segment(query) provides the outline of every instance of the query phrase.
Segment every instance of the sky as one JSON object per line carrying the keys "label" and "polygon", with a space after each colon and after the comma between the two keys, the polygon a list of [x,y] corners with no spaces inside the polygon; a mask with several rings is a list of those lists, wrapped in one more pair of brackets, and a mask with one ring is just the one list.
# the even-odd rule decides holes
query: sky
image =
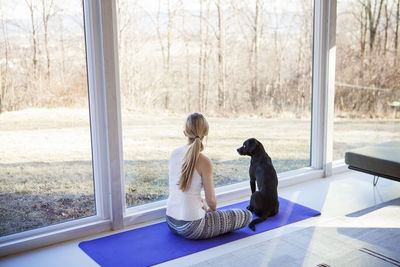
{"label": "sky", "polygon": [[[3,12],[2,13],[5,19],[14,20],[30,18],[30,13],[27,5],[24,0],[0,0],[0,8]],[[59,0],[55,0],[62,13],[66,15],[73,15],[82,14],[82,6],[80,0],[71,0],[65,1]],[[32,0],[33,4],[41,8],[41,0]]]}
{"label": "sky", "polygon": [[[24,0],[0,0],[0,6],[3,10],[3,16],[7,19],[22,19],[30,16],[27,6]],[[283,1],[279,0],[269,0],[267,1],[262,1],[267,8],[267,9],[287,12],[296,12],[299,8],[299,0],[287,0]],[[70,0],[66,1],[60,0],[55,0],[57,4],[63,11],[64,15],[74,15],[83,13],[82,12],[81,0]],[[159,0],[119,0],[134,4],[135,2],[147,11],[151,13],[156,13],[159,5]],[[195,11],[199,9],[199,0],[174,0],[170,0],[170,5],[171,7],[180,5],[180,2],[182,1],[186,9]],[[236,2],[239,4],[247,3],[250,7],[254,5],[255,0],[234,0],[231,2]],[[161,10],[167,10],[167,0],[161,0]],[[33,3],[40,6],[41,0],[33,0]],[[211,10],[216,10],[216,5],[210,5]],[[226,4],[231,1],[222,1],[221,2]]]}

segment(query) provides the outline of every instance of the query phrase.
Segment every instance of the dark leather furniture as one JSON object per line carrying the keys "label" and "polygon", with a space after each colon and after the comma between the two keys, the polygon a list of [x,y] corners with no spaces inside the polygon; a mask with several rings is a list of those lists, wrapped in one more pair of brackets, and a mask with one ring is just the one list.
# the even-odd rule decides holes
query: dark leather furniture
{"label": "dark leather furniture", "polygon": [[[384,143],[378,144],[355,149],[345,153],[345,163],[349,165],[349,169],[364,172],[375,176],[389,179],[397,181],[400,181],[400,141],[391,141]],[[376,185],[377,180],[374,176],[374,185]]]}

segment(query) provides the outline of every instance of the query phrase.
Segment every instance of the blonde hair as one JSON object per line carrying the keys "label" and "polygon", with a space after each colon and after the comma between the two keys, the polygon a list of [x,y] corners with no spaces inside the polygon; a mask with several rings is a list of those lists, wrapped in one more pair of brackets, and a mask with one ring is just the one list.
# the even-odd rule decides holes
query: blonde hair
{"label": "blonde hair", "polygon": [[181,176],[178,184],[180,190],[185,191],[189,189],[192,182],[192,178],[194,173],[195,167],[199,157],[200,153],[204,148],[202,141],[204,137],[208,135],[209,126],[207,121],[203,115],[198,113],[193,113],[187,117],[184,131],[189,140],[189,147],[184,157],[182,166],[181,171]]}

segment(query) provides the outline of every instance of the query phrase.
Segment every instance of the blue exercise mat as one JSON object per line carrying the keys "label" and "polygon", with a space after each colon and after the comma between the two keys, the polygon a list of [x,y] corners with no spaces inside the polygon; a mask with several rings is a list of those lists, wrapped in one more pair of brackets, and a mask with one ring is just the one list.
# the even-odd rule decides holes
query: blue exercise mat
{"label": "blue exercise mat", "polygon": [[[101,266],[116,266],[120,267],[125,266],[148,266],[157,264],[217,246],[246,237],[315,216],[320,215],[320,212],[282,198],[279,198],[280,205],[279,212],[276,216],[268,218],[266,221],[256,225],[256,231],[254,232],[247,227],[241,229],[227,234],[210,239],[204,240],[188,240],[174,234],[169,229],[166,222],[159,223],[144,227],[92,240],[79,243],[80,248]],[[236,208],[246,208],[248,201],[246,201],[221,208],[221,209]]]}

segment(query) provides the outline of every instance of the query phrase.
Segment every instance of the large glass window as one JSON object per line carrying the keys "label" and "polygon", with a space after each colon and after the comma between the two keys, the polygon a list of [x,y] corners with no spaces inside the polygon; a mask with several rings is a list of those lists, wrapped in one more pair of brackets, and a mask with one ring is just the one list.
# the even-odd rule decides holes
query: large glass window
{"label": "large glass window", "polygon": [[247,138],[254,137],[262,141],[278,172],[310,166],[311,93],[313,12],[312,0],[293,1],[263,0],[245,1],[204,0],[196,1],[164,0],[147,1],[117,1],[123,136],[127,205],[131,206],[166,198],[168,194],[168,160],[172,149],[187,143],[183,133],[183,125],[188,114],[194,112],[202,112],[207,118],[210,125],[209,135],[204,153],[210,157],[214,164],[214,179],[217,186],[227,185],[248,179],[249,158],[239,156],[236,151]]}
{"label": "large glass window", "polygon": [[335,101],[334,150],[333,160],[344,158],[345,152],[351,149],[393,140],[400,139],[400,73],[399,21],[399,8],[398,1],[370,0],[344,0],[338,1],[337,30],[337,44]]}
{"label": "large glass window", "polygon": [[0,0],[0,165],[0,236],[3,236],[96,214],[94,195],[88,101],[84,30],[83,26],[82,1],[40,0],[10,1]]}

